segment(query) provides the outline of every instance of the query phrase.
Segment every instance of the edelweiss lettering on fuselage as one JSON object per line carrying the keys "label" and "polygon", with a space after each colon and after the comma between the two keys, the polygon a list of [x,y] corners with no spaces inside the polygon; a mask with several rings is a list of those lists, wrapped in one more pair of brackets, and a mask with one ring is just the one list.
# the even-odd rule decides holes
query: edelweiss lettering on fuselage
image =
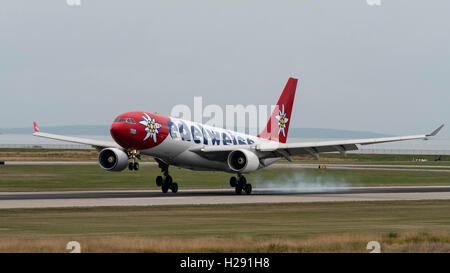
{"label": "edelweiss lettering on fuselage", "polygon": [[177,140],[193,142],[196,144],[211,145],[250,145],[255,143],[255,141],[249,137],[239,133],[217,128],[212,128],[208,126],[203,125],[182,120],[172,118],[168,122],[169,134],[173,140]]}

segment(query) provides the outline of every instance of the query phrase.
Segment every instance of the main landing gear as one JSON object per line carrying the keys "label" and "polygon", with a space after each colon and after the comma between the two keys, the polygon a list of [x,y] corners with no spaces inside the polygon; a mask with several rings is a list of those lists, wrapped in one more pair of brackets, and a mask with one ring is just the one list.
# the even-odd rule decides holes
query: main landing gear
{"label": "main landing gear", "polygon": [[139,163],[135,161],[137,160],[135,159],[141,159],[141,155],[135,150],[132,150],[128,152],[128,156],[131,160],[128,165],[129,170],[139,170]]}
{"label": "main landing gear", "polygon": [[155,158],[155,159],[158,163],[159,167],[163,173],[163,176],[157,176],[156,179],[156,185],[161,188],[161,189],[163,193],[167,193],[169,189],[174,193],[177,193],[178,189],[178,185],[175,181],[174,183],[172,177],[169,175],[168,170],[169,165],[162,161],[162,160]]}
{"label": "main landing gear", "polygon": [[247,183],[246,179],[242,174],[238,174],[238,176],[237,178],[233,176],[233,177],[230,178],[230,186],[235,188],[235,191],[238,195],[242,193],[243,190],[247,195],[251,194],[252,190],[252,185],[249,183]]}

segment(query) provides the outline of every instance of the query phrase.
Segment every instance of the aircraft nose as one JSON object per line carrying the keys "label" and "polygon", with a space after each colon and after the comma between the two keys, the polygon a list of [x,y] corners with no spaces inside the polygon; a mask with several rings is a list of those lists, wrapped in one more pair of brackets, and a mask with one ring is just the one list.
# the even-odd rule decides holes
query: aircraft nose
{"label": "aircraft nose", "polygon": [[114,122],[111,126],[110,129],[110,133],[112,137],[116,142],[122,146],[123,146],[124,142],[126,142],[127,138],[126,130],[127,130],[126,126],[122,123],[118,122]]}
{"label": "aircraft nose", "polygon": [[113,123],[110,128],[110,133],[113,138],[119,134],[121,127],[118,123]]}

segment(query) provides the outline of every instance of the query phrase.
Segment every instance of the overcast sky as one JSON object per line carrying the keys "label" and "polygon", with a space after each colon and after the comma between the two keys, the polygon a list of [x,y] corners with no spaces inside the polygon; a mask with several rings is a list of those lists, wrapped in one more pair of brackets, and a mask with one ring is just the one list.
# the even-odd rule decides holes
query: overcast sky
{"label": "overcast sky", "polygon": [[[397,134],[422,133],[450,120],[450,0],[383,0],[380,7],[371,7],[363,0],[236,1],[232,0],[214,1],[141,1],[81,0],[82,6],[68,6],[65,0],[11,0],[0,3],[0,128],[30,126],[34,119],[42,126],[82,124],[109,124],[116,115],[126,111],[139,110],[168,114],[175,104],[193,105],[193,96],[202,96],[204,104],[275,104],[289,76],[299,77],[299,84],[290,126],[360,130]],[[448,128],[442,132],[444,136],[450,136]]]}

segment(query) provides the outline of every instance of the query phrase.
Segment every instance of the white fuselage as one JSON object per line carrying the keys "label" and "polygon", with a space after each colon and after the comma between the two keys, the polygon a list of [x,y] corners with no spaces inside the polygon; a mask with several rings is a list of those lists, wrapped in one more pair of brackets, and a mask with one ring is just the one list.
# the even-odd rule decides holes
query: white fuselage
{"label": "white fuselage", "polygon": [[[192,150],[210,146],[230,148],[231,145],[236,150],[244,148],[254,147],[261,143],[272,143],[276,146],[277,142],[264,139],[233,131],[176,118],[170,118],[169,127],[169,134],[161,144],[152,148],[140,151],[142,154],[159,158],[171,165],[194,170],[215,171],[221,171],[232,172],[228,165],[227,160],[211,160],[196,153]],[[281,159],[277,158],[263,159],[259,168],[265,167]],[[259,157],[257,152],[253,148],[253,152]]]}

